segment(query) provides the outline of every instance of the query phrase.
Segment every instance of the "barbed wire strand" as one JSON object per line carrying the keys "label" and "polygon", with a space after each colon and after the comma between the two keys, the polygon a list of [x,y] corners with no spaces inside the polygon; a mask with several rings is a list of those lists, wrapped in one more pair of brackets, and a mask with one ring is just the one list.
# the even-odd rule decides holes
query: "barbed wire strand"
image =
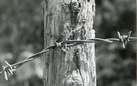
{"label": "barbed wire strand", "polygon": [[[57,48],[62,48],[61,46],[67,45],[65,46],[70,47],[85,43],[91,43],[100,42],[111,43],[118,42],[122,43],[123,48],[125,47],[127,43],[124,42],[135,42],[137,39],[136,37],[130,37],[130,34],[129,36],[127,35],[123,35],[122,37],[118,31],[118,38],[109,38],[105,39],[101,38],[94,38],[83,40],[67,40],[63,42],[55,44],[55,45],[48,47],[37,53],[29,57],[22,61],[20,61],[16,63],[11,65],[6,61],[4,62],[8,65],[4,66],[3,67],[3,71],[1,72],[0,73],[1,76],[4,72],[4,76],[7,81],[8,79],[8,74],[12,75],[14,71],[17,71],[15,70],[24,64],[33,60],[37,58],[38,58],[38,56],[49,51],[49,50]],[[131,35],[131,32],[130,33]]]}

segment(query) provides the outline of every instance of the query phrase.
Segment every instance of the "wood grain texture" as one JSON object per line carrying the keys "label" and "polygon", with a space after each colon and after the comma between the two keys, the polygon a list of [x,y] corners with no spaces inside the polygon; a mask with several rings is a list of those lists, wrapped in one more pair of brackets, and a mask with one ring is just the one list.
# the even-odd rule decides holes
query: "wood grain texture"
{"label": "wood grain texture", "polygon": [[[76,39],[78,40],[83,39],[94,38],[95,36],[95,32],[93,28],[93,18],[95,15],[95,1],[93,0],[45,0],[44,11],[44,46],[47,47],[53,45],[56,41],[60,34],[64,31],[66,24],[70,23],[69,24],[72,29],[75,29],[80,26],[83,26],[81,31],[70,39]],[[61,51],[61,49],[57,49],[51,50],[45,55],[45,59],[44,78],[44,86],[82,86],[83,84],[81,77],[76,67],[76,65],[73,58],[74,53],[74,49],[79,49],[80,51],[80,57],[81,63],[80,61],[81,66],[80,68],[84,81],[84,86],[96,86],[96,74],[95,55],[95,47],[94,43],[90,44],[89,43],[87,44],[82,44],[68,49],[70,50],[66,52],[66,54]],[[69,4],[76,1],[78,4],[78,9],[79,11],[77,13],[72,10],[66,5],[65,5],[62,3]]]}

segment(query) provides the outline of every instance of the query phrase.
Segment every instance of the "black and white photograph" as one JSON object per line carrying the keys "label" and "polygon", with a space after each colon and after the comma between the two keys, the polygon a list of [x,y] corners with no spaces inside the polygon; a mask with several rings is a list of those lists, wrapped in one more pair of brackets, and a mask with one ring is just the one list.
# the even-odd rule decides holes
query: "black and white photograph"
{"label": "black and white photograph", "polygon": [[137,50],[137,45],[136,43],[137,39],[136,35],[137,21],[137,10],[136,8],[137,4],[136,0],[0,0],[0,86],[137,86],[136,81],[137,73],[136,60]]}

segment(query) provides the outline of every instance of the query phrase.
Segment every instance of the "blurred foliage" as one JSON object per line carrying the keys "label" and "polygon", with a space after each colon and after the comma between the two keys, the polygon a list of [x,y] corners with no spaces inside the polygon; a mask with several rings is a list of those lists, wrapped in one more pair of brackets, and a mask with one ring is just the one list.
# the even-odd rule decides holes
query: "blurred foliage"
{"label": "blurred foliage", "polygon": [[[34,53],[43,49],[44,40],[43,39],[44,36],[43,31],[43,13],[42,4],[43,0],[0,0],[0,70],[2,65],[4,65],[4,60],[6,60],[10,63],[14,63],[23,59]],[[97,82],[98,86],[135,86],[136,68],[135,64],[136,62],[136,47],[135,43],[130,43],[126,46],[127,48],[126,49],[122,49],[121,45],[116,43],[112,44],[103,44],[99,43],[97,44],[96,45],[96,51],[97,73]],[[126,34],[127,32],[131,30],[133,32],[131,36],[135,36],[136,24],[135,26],[136,16],[135,10],[136,6],[136,3],[135,5],[136,0],[95,0],[96,2],[96,15],[94,19],[94,27],[96,31],[96,37],[107,38],[113,37],[117,37],[116,31],[120,31],[122,34]],[[0,77],[0,86],[43,86],[42,77],[42,71],[43,63],[42,59],[36,59],[36,60],[27,64],[26,64],[20,68],[15,72],[14,76],[11,76],[9,81],[5,81],[3,77]]]}
{"label": "blurred foliage", "polygon": [[[122,49],[122,46],[119,44],[113,43],[115,44],[96,44],[96,52],[97,70],[97,82],[98,86],[135,86],[136,72],[136,43],[129,43],[126,47],[126,49]],[[117,31],[120,31],[122,35],[123,34],[127,34],[128,31],[133,31],[132,36],[135,36],[136,32],[136,0],[95,0],[96,2],[96,15],[94,21],[94,27],[96,31],[96,37],[106,38],[117,37]]]}
{"label": "blurred foliage", "polygon": [[[42,0],[31,0],[33,1],[27,0],[0,0],[0,68],[2,65],[6,65],[3,63],[5,59],[6,60],[10,63],[14,63],[18,61],[22,60],[31,55],[35,52],[42,50],[43,48],[44,40],[43,42],[44,37],[43,30],[44,25],[43,24],[43,15]],[[22,66],[23,67],[16,71],[14,75],[15,76],[11,76],[9,81],[5,81],[3,77],[0,77],[0,86],[43,86],[42,77],[44,75],[41,75],[43,69],[41,68],[43,67],[42,63],[40,59],[36,59],[36,61],[34,61]]]}

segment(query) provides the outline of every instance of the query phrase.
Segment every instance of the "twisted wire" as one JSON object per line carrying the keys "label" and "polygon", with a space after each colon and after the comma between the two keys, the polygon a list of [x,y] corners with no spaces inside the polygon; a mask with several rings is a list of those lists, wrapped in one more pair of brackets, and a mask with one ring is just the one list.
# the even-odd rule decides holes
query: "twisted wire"
{"label": "twisted wire", "polygon": [[48,47],[37,53],[36,53],[33,55],[29,57],[22,61],[20,61],[11,65],[12,64],[10,64],[6,61],[5,60],[6,66],[3,66],[3,69],[0,73],[0,75],[4,74],[5,79],[8,80],[8,74],[13,75],[13,72],[17,70],[16,69],[23,65],[24,64],[33,60],[37,58],[38,58],[38,56],[49,51],[49,50],[57,48],[63,48],[64,44],[65,45],[68,47],[72,47],[80,44],[87,43],[94,43],[99,42],[103,43],[101,42],[110,43],[119,42],[121,43],[123,48],[125,48],[126,44],[129,42],[136,42],[137,38],[135,37],[130,37],[131,31],[130,31],[128,35],[125,35],[121,36],[119,32],[117,32],[118,34],[118,38],[109,38],[105,39],[101,38],[94,38],[83,40],[67,40],[63,42],[59,43],[55,43],[55,45],[51,46]]}

